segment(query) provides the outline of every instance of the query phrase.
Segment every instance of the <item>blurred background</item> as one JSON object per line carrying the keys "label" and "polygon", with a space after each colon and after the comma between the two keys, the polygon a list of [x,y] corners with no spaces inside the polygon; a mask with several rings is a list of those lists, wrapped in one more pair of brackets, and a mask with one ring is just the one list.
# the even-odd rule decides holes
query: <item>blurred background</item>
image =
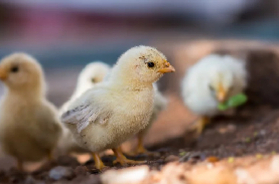
{"label": "blurred background", "polygon": [[[215,39],[258,40],[270,42],[277,42],[279,38],[279,0],[151,0],[17,0],[0,0],[0,58],[17,51],[27,52],[37,58],[44,68],[49,89],[48,97],[55,105],[59,106],[69,98],[75,88],[77,76],[82,68],[88,63],[95,60],[99,60],[113,65],[122,53],[133,46],[142,44],[157,47],[166,54],[169,61],[177,67],[177,72],[166,76],[159,83],[164,92],[168,90],[173,92],[172,83],[176,82],[176,89],[178,93],[179,78],[185,71],[178,67],[180,63],[190,63],[185,56],[182,48],[179,55],[175,53],[176,45],[182,45],[197,40]],[[170,103],[167,115],[159,118],[152,131],[163,132],[163,134],[149,134],[147,139],[148,145],[166,139],[166,134],[175,136],[179,133],[182,134],[185,129],[186,117],[188,123],[193,121],[196,117],[186,110],[178,94],[170,95]],[[189,56],[193,53],[206,50],[200,54],[206,54],[211,48],[205,42],[195,47],[183,47]],[[0,96],[3,92],[3,85],[0,85]],[[10,162],[3,158],[1,163]],[[249,42],[249,46],[257,44],[253,42]],[[187,57],[194,61],[193,57]]]}
{"label": "blurred background", "polygon": [[275,41],[279,38],[279,24],[278,20],[279,10],[279,1],[275,0],[176,0],[169,1],[165,0],[72,0],[21,0],[5,1],[1,0],[0,5],[0,58],[15,51],[25,51],[35,56],[42,64],[45,69],[50,91],[49,98],[57,105],[61,105],[70,95],[73,91],[78,73],[85,64],[94,60],[100,60],[112,64],[116,61],[120,54],[132,46],[143,44],[154,46],[163,45],[167,48],[170,42],[174,43],[203,38],[239,38]]}

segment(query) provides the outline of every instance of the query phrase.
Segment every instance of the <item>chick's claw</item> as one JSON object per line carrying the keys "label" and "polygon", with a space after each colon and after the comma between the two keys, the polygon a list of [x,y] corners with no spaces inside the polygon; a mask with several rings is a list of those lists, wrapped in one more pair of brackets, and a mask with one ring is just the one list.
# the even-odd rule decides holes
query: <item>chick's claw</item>
{"label": "chick's claw", "polygon": [[112,149],[114,153],[117,158],[116,159],[113,163],[114,164],[120,163],[122,165],[132,164],[130,165],[138,164],[143,164],[147,162],[145,161],[136,161],[128,159],[124,156],[119,146],[118,148],[116,148]]}

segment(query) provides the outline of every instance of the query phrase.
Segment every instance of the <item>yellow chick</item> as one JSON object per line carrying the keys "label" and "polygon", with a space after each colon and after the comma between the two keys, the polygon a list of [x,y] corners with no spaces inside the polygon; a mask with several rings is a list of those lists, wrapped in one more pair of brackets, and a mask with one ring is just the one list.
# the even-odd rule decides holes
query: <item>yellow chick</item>
{"label": "yellow chick", "polygon": [[185,105],[193,112],[201,117],[197,125],[197,130],[198,136],[203,130],[205,125],[209,123],[210,118],[222,112],[218,111],[218,103],[223,102],[232,96],[242,92],[245,88],[247,84],[247,73],[244,62],[237,59],[233,57],[228,55],[224,56],[216,55],[209,55],[202,59],[189,69],[186,74],[182,82],[182,94]]}
{"label": "yellow chick", "polygon": [[[104,63],[95,61],[97,62],[92,62],[86,65],[79,75],[76,88],[73,94],[69,100],[60,108],[59,112],[60,116],[67,110],[69,105],[75,100],[83,94],[84,92],[93,87],[98,83],[103,81],[105,77],[109,72],[110,70],[110,66]],[[78,145],[69,129],[67,127],[63,126],[63,134],[60,141],[58,146],[60,153],[64,153],[62,154],[73,152],[83,153],[88,151]]]}
{"label": "yellow chick", "polygon": [[0,117],[0,139],[3,151],[17,159],[18,167],[19,169],[23,169],[23,161],[38,161],[46,157],[51,158],[51,154],[57,143],[61,132],[61,128],[57,112],[55,108],[51,103],[47,101],[45,93],[46,92],[43,71],[38,62],[32,57],[23,53],[16,53],[3,58],[0,64],[0,80],[4,83],[7,88],[6,92],[3,97],[1,102]]}
{"label": "yellow chick", "polygon": [[62,122],[66,124],[70,129],[79,145],[91,151],[94,159],[96,168],[101,169],[105,166],[100,158],[98,153],[107,149],[112,149],[117,158],[114,163],[119,162],[120,164],[139,163],[126,158],[121,151],[120,144],[147,127],[152,112],[153,106],[154,92],[152,83],[156,82],[164,73],[174,72],[174,68],[167,62],[164,55],[154,48],[146,46],[138,46],[132,48],[127,51],[119,58],[117,63],[113,68],[107,80],[98,84],[93,88],[87,91],[70,105],[69,109],[62,117]]}
{"label": "yellow chick", "polygon": [[[82,93],[95,86],[96,86],[96,83],[103,82],[104,79],[107,78],[110,71],[110,67],[106,64],[101,62],[92,62],[87,65],[80,73],[75,91],[69,101],[64,104],[60,111],[61,115],[68,108],[69,104],[82,95]],[[147,127],[142,131],[137,134],[138,143],[136,151],[130,155],[145,153],[152,154],[145,149],[143,145],[143,138],[157,118],[158,114],[166,107],[167,101],[165,97],[159,91],[156,83],[154,83],[153,86],[155,94],[154,99],[154,106],[150,121]],[[64,131],[60,145],[60,150],[67,153],[72,152],[80,152],[78,153],[89,152],[78,145],[74,139],[72,134],[67,127]]]}

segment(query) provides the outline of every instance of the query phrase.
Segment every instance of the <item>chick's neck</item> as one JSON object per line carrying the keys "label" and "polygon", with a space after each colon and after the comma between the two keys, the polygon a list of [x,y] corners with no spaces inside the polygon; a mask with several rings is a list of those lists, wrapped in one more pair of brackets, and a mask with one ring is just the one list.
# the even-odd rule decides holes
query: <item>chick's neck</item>
{"label": "chick's neck", "polygon": [[44,85],[40,84],[36,84],[38,85],[34,85],[30,86],[31,85],[26,85],[21,87],[17,86],[17,88],[9,87],[7,90],[7,95],[13,97],[20,97],[24,99],[33,100],[35,101],[44,97],[45,97],[45,89]]}
{"label": "chick's neck", "polygon": [[124,81],[123,79],[122,81],[121,78],[111,78],[108,82],[111,87],[111,88],[120,89],[135,91],[140,91],[148,89],[151,90],[153,89],[153,87],[152,83],[148,82],[144,82],[137,80],[136,80],[132,78],[125,77]]}

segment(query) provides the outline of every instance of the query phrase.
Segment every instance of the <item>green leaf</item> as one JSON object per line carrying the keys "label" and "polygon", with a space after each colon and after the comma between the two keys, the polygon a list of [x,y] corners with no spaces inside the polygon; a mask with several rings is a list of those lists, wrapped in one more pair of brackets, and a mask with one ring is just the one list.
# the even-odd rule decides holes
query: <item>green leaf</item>
{"label": "green leaf", "polygon": [[241,93],[242,94],[238,94],[230,98],[227,102],[227,104],[228,106],[234,108],[232,107],[236,107],[244,104],[247,100],[247,96]]}
{"label": "green leaf", "polygon": [[241,93],[239,94],[238,94],[234,96],[233,96],[226,101],[222,103],[220,103],[218,104],[218,108],[220,111],[224,111],[230,108],[234,108],[238,106],[243,105],[247,100],[247,96],[245,94]]}
{"label": "green leaf", "polygon": [[224,111],[228,109],[230,107],[225,103],[220,103],[218,104],[218,108],[220,111]]}

